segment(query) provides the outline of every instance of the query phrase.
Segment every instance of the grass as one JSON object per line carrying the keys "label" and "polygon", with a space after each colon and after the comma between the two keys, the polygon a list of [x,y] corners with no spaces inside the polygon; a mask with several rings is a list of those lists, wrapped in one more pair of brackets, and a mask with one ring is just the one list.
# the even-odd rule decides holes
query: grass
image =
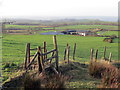
{"label": "grass", "polygon": [[[8,61],[14,62],[12,61],[17,62],[23,62],[25,54],[25,47],[26,43],[31,43],[31,48],[36,48],[38,46],[42,46],[44,40],[45,41],[47,42],[47,49],[50,50],[54,47],[53,46],[52,35],[3,35],[3,48],[2,46],[3,52],[3,62],[10,62]],[[113,58],[111,58],[117,60],[117,56],[116,52],[118,52],[118,44],[116,43],[110,43],[112,44],[105,42],[103,42],[104,37],[82,37],[78,36],[64,35],[57,35],[58,45],[59,49],[59,53],[60,57],[62,57],[64,52],[64,48],[66,47],[66,43],[69,43],[70,47],[71,45],[70,50],[71,48],[70,56],[72,56],[74,42],[75,43],[77,44],[76,57],[76,59],[81,60],[88,60],[89,58],[89,54],[90,48],[98,49],[99,51],[103,51],[105,45],[107,48],[107,57],[109,54],[109,52],[112,52],[113,56]],[[102,53],[99,53],[99,58],[102,57]],[[36,53],[34,52],[33,52],[31,53]]]}
{"label": "grass", "polygon": [[104,29],[113,30],[117,30],[119,28],[117,26],[103,25],[70,25],[66,26],[56,27],[56,29],[81,29],[86,30],[99,29]]}
{"label": "grass", "polygon": [[[66,47],[66,43],[69,43],[71,52],[70,51],[70,56],[72,59],[72,55],[74,43],[78,44],[77,45],[76,56],[76,60],[81,61],[88,61],[89,59],[90,52],[90,48],[98,49],[100,53],[99,52],[98,58],[101,58],[103,55],[102,51],[104,50],[104,46],[108,47],[107,48],[107,55],[108,57],[110,52],[112,52],[113,56],[112,59],[117,60],[118,54],[115,52],[118,52],[118,44],[116,43],[111,43],[103,42],[104,37],[82,37],[78,36],[64,35],[57,35],[57,37],[59,52],[60,60],[63,60],[64,48]],[[48,51],[54,48],[53,47],[52,35],[5,35],[7,34],[3,35],[3,41],[2,39],[3,44],[2,47],[3,53],[2,51],[3,57],[2,56],[3,62],[15,62],[16,64],[21,63],[24,61],[25,53],[25,47],[26,43],[31,43],[31,48],[36,48],[38,46],[42,46],[44,40],[45,41],[47,42],[47,47]],[[36,51],[32,52],[30,53],[32,54],[36,53],[34,52]]]}
{"label": "grass", "polygon": [[[112,30],[116,30],[119,28],[117,26],[107,25],[70,25],[66,26],[63,26],[55,27],[55,29],[62,29],[60,30],[68,29],[81,29],[86,30],[99,29],[105,29]],[[13,28],[26,29],[33,28],[37,27],[37,25],[5,25],[5,28]],[[44,27],[46,28],[42,27],[42,29],[53,29],[53,27]],[[41,28],[41,27],[40,26],[40,28]]]}
{"label": "grass", "polygon": [[104,35],[114,35],[118,36],[119,31],[101,31],[96,33],[99,33],[97,34]]}

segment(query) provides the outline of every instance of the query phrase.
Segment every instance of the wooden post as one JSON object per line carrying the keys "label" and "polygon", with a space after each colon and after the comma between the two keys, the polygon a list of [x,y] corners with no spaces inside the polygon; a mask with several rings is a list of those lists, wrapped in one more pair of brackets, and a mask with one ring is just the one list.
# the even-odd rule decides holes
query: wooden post
{"label": "wooden post", "polygon": [[55,34],[53,37],[53,41],[54,47],[56,50],[56,59],[55,57],[56,63],[56,69],[58,72],[58,62],[59,64],[58,59],[58,51],[57,42]]}
{"label": "wooden post", "polygon": [[109,62],[111,62],[112,55],[111,51],[109,57]]}
{"label": "wooden post", "polygon": [[64,53],[64,60],[66,60],[66,49],[68,48],[65,48]]}
{"label": "wooden post", "polygon": [[104,60],[106,57],[106,45],[104,48]]}
{"label": "wooden post", "polygon": [[93,59],[93,54],[94,50],[92,48],[90,51],[90,61],[94,60]]}
{"label": "wooden post", "polygon": [[73,60],[75,60],[75,56],[76,48],[76,42],[74,45],[73,57]]}
{"label": "wooden post", "polygon": [[41,54],[41,49],[42,48],[38,47],[38,72],[42,72],[43,70],[43,62],[41,58],[39,57],[43,56]]}
{"label": "wooden post", "polygon": [[69,62],[70,50],[70,46],[68,46],[68,65],[70,61]]}
{"label": "wooden post", "polygon": [[25,64],[24,69],[27,69],[27,52],[28,48],[28,44],[27,42],[25,49]]}
{"label": "wooden post", "polygon": [[[46,42],[43,42],[44,53],[47,52],[46,47]],[[44,61],[47,57],[47,53],[44,57]]]}
{"label": "wooden post", "polygon": [[30,43],[27,43],[27,62],[29,65],[30,61]]}
{"label": "wooden post", "polygon": [[97,60],[98,54],[98,50],[97,48],[95,55],[95,60]]}

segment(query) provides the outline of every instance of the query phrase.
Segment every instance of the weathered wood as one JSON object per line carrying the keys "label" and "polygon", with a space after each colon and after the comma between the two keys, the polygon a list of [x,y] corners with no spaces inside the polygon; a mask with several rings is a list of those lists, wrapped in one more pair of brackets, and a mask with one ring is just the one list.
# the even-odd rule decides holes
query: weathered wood
{"label": "weathered wood", "polygon": [[57,50],[55,49],[52,50],[45,53],[42,53],[42,55],[46,55],[55,51]]}
{"label": "weathered wood", "polygon": [[33,57],[35,55],[30,55],[30,57]]}
{"label": "weathered wood", "polygon": [[111,62],[112,55],[111,51],[109,57],[109,62]]}
{"label": "weathered wood", "polygon": [[29,49],[32,50],[37,50],[37,48],[32,48],[34,49]]}
{"label": "weathered wood", "polygon": [[[54,55],[54,51],[51,56],[53,57]],[[52,60],[52,58],[50,61],[51,64]]]}
{"label": "weathered wood", "polygon": [[28,63],[27,70],[30,66],[34,61],[38,54],[38,53],[37,51],[29,64]]}
{"label": "weathered wood", "polygon": [[25,62],[24,69],[27,69],[27,56],[28,44],[26,44],[25,53]]}
{"label": "weathered wood", "polygon": [[68,65],[70,62],[69,58],[70,54],[70,46],[68,46]]}
{"label": "weathered wood", "polygon": [[103,54],[105,60],[106,56],[106,45],[104,48],[104,56]]}
{"label": "weathered wood", "polygon": [[98,48],[95,53],[95,60],[97,60],[98,54]]}
{"label": "weathered wood", "polygon": [[65,47],[64,54],[64,60],[66,60],[66,49]]}
{"label": "weathered wood", "polygon": [[28,49],[27,52],[28,63],[30,63],[30,43],[28,43],[27,46]]}
{"label": "weathered wood", "polygon": [[[44,40],[43,45],[44,49],[44,53],[46,53],[47,52],[46,47],[46,42]],[[47,54],[42,58],[46,59],[47,58]]]}
{"label": "weathered wood", "polygon": [[76,48],[76,42],[74,45],[73,56],[73,60],[75,60],[75,56]]}
{"label": "weathered wood", "polygon": [[57,43],[56,36],[54,34],[53,39],[54,49],[56,49],[56,54],[55,52],[56,58],[55,57],[56,62],[56,69],[58,72],[58,52]]}
{"label": "weathered wood", "polygon": [[41,54],[41,52],[42,52],[40,47],[38,47],[38,72],[42,72],[43,70],[43,66],[44,68],[43,63],[43,56],[39,54]]}
{"label": "weathered wood", "polygon": [[94,60],[93,59],[93,54],[94,50],[92,48],[90,51],[90,61]]}
{"label": "weathered wood", "polygon": [[51,57],[44,60],[44,62],[46,62],[50,60],[51,60],[56,57],[55,55]]}

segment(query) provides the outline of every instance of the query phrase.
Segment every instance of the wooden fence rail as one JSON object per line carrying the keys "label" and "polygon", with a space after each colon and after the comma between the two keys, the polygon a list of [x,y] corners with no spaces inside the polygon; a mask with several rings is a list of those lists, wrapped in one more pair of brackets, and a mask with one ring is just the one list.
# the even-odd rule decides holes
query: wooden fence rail
{"label": "wooden fence rail", "polygon": [[[44,71],[45,67],[44,63],[45,65],[45,61],[46,62],[50,61],[50,64],[53,64],[51,62],[53,61],[51,60],[55,58],[55,65],[57,72],[59,70],[58,67],[58,54],[57,43],[56,36],[53,36],[53,41],[54,49],[50,50],[51,51],[47,51],[46,46],[46,42],[43,42],[43,46],[42,49],[39,45],[38,48],[32,49],[30,49],[30,43],[27,43],[26,48],[25,63],[25,67],[24,67],[26,71],[29,70],[29,69],[34,62],[37,56],[38,58],[37,57],[38,69],[39,74],[40,73]],[[30,55],[30,50],[37,50],[37,51],[34,55]],[[47,55],[50,54],[51,52],[51,57],[48,58]],[[33,56],[31,60],[30,59],[31,56]]]}

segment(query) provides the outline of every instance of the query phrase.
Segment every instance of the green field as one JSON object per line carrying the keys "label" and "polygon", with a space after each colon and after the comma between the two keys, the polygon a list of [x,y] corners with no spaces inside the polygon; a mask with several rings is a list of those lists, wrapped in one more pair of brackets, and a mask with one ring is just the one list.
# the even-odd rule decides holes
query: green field
{"label": "green field", "polygon": [[[70,25],[66,26],[63,26],[55,27],[55,29],[61,29],[59,30],[70,29],[81,29],[86,30],[99,29],[104,29],[113,30],[117,30],[118,28],[118,26],[106,25]],[[37,27],[37,25],[5,25],[5,28],[13,28],[26,29],[33,28]],[[44,29],[53,29],[53,27],[47,27],[45,28],[41,28]]]}
{"label": "green field", "polygon": [[119,31],[101,31],[96,33],[99,33],[97,34],[104,35],[114,35],[118,36]]}
{"label": "green field", "polygon": [[103,25],[70,25],[66,26],[56,27],[56,29],[81,29],[85,30],[96,29],[106,29],[113,30],[117,30],[119,28],[117,26]]}
{"label": "green field", "polygon": [[[99,51],[99,58],[103,57],[103,55],[102,50],[103,52],[105,45],[107,48],[107,57],[108,57],[110,52],[112,52],[113,55],[112,59],[114,60],[118,60],[118,43],[111,43],[103,42],[104,37],[84,37],[68,35],[57,35],[57,40],[59,51],[59,56],[60,60],[63,60],[63,56],[65,47],[66,47],[66,43],[69,43],[70,47],[70,55],[72,59],[73,47],[75,42],[77,45],[76,56],[76,60],[81,62],[85,61],[89,61],[90,50],[91,48],[98,49]],[[22,63],[24,61],[25,53],[25,47],[26,43],[30,43],[31,44],[31,48],[36,48],[38,46],[42,46],[44,40],[45,41],[47,42],[47,47],[48,51],[52,49],[53,47],[52,35],[9,35],[5,34],[3,35],[2,46],[2,55],[3,63],[5,62],[9,62]],[[31,52],[31,54],[33,54],[36,52]]]}

